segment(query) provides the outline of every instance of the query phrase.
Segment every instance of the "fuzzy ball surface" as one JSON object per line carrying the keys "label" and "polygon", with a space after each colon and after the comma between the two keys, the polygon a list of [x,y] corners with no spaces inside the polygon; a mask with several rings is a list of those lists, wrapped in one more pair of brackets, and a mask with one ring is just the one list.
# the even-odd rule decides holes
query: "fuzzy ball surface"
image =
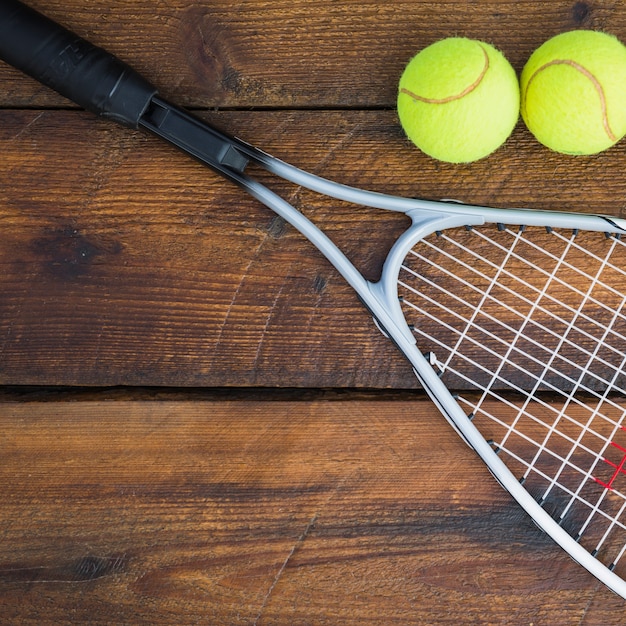
{"label": "fuzzy ball surface", "polygon": [[441,40],[423,49],[409,62],[400,79],[397,103],[398,114],[404,131],[417,147],[433,158],[452,163],[472,162],[488,156],[506,141],[519,119],[520,98],[519,85],[515,72],[503,54],[491,45],[484,42],[466,38],[455,37]]}
{"label": "fuzzy ball surface", "polygon": [[534,51],[523,69],[521,77],[522,116],[527,127],[542,144],[557,152],[578,155],[591,155],[610,148],[626,134],[626,48],[616,37],[602,32],[586,30],[577,30],[560,34],[547,41]]}

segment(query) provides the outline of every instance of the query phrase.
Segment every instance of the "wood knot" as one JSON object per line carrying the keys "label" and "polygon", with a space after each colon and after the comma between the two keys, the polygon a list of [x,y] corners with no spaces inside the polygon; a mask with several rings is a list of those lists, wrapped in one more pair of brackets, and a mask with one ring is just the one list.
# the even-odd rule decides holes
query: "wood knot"
{"label": "wood knot", "polygon": [[249,43],[241,40],[242,35],[234,32],[228,22],[210,13],[206,7],[193,6],[184,12],[180,24],[181,45],[187,57],[187,61],[199,84],[214,106],[225,105],[231,101],[233,96],[237,98],[262,91],[262,86],[256,81],[247,76],[245,70],[247,60],[245,55],[250,48]]}
{"label": "wood knot", "polygon": [[126,569],[126,562],[124,558],[120,557],[107,557],[87,556],[76,561],[73,568],[75,580],[94,580],[116,572],[122,571]]}
{"label": "wood knot", "polygon": [[116,241],[106,241],[83,235],[78,229],[69,226],[48,231],[45,235],[32,241],[31,248],[34,255],[41,260],[50,273],[59,278],[72,279],[87,273],[96,258],[106,254],[120,254],[123,245]]}
{"label": "wood knot", "polygon": [[314,280],[313,284],[313,288],[314,292],[320,295],[324,292],[329,281],[324,277],[320,275],[317,275]]}
{"label": "wood knot", "polygon": [[576,2],[572,8],[572,17],[575,24],[579,26],[587,22],[590,16],[592,9],[590,5],[585,2]]}

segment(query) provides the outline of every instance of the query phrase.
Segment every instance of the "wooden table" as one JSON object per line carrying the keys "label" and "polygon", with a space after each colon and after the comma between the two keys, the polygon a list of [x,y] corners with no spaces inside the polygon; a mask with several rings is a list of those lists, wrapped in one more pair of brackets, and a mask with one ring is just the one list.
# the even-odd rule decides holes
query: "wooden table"
{"label": "wooden table", "polygon": [[[422,395],[408,365],[375,329],[356,297],[314,249],[285,223],[206,169],[150,137],[99,121],[4,64],[0,66],[0,479],[0,623],[198,624],[624,624],[626,606],[541,534]],[[572,158],[547,152],[520,123],[508,143],[491,157],[472,165],[454,166],[431,161],[404,140],[394,109],[397,80],[405,63],[419,49],[444,36],[464,35],[490,41],[504,51],[518,72],[534,48],[553,34],[578,27],[606,30],[626,39],[626,9],[612,2],[532,1],[242,2],[33,0],[32,5],[131,63],[160,87],[162,94],[224,128],[305,169],[350,184],[391,193],[505,207],[520,206],[625,214],[624,144],[593,158]],[[403,217],[331,204],[278,184],[277,189],[321,223],[370,278],[376,277],[389,245],[405,226]]]}

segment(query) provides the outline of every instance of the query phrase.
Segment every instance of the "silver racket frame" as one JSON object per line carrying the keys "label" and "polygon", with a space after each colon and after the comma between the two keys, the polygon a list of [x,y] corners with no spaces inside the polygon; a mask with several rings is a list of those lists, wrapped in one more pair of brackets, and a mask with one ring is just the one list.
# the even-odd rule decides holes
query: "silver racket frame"
{"label": "silver racket frame", "polygon": [[340,184],[304,171],[242,142],[236,146],[253,162],[279,177],[320,194],[358,205],[403,213],[411,218],[412,224],[394,244],[384,263],[381,279],[376,282],[367,281],[328,236],[292,205],[262,184],[242,173],[231,173],[230,177],[253,196],[288,222],[314,244],[353,288],[372,315],[379,329],[394,342],[411,364],[417,378],[429,396],[453,428],[480,457],[497,480],[530,516],[537,526],[546,533],[577,562],[617,594],[626,599],[626,582],[588,552],[553,519],[524,488],[479,432],[443,383],[425,355],[421,353],[407,324],[398,299],[398,277],[403,260],[416,243],[432,233],[453,227],[476,226],[487,223],[586,230],[621,235],[626,233],[626,220],[617,217],[523,209],[500,209],[449,202],[438,202],[392,196],[364,190]]}

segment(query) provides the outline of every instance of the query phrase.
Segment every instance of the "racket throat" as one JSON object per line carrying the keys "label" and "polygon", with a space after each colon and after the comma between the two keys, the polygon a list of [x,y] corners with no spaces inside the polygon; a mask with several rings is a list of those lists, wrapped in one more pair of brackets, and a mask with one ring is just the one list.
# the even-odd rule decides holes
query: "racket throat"
{"label": "racket throat", "polygon": [[239,140],[232,138],[212,127],[205,122],[160,98],[155,96],[139,122],[140,126],[170,143],[228,178],[232,178],[234,174],[242,174],[249,162],[248,158],[239,147]]}

